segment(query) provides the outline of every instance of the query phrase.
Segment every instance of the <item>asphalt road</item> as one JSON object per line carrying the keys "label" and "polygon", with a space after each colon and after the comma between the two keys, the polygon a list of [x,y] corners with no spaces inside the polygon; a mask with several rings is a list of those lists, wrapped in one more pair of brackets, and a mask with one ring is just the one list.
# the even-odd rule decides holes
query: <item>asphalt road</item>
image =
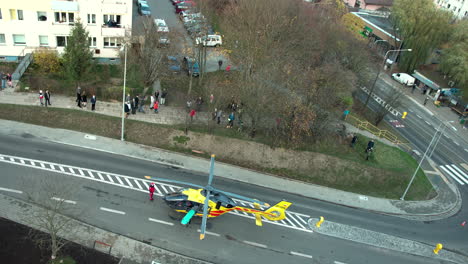
{"label": "asphalt road", "polygon": [[[155,245],[181,252],[192,252],[196,256],[210,256],[214,248],[220,252],[217,257],[208,259],[220,263],[234,263],[231,254],[238,254],[244,256],[241,263],[249,263],[257,258],[260,250],[267,260],[270,255],[272,263],[279,263],[280,258],[303,263],[305,257],[291,256],[288,252],[292,251],[314,256],[314,259],[323,259],[324,263],[328,261],[340,261],[346,263],[375,263],[375,261],[393,263],[431,263],[424,259],[335,239],[319,235],[268,224],[259,230],[252,220],[230,215],[211,221],[208,231],[223,235],[206,243],[193,243],[197,237],[196,232],[189,232],[179,226],[176,221],[168,218],[169,209],[160,202],[149,204],[145,194],[103,184],[82,180],[76,183],[84,194],[72,199],[81,201],[88,206],[87,210],[96,210],[97,205],[127,212],[126,217],[138,217],[120,222],[117,218],[108,223],[101,212],[88,215],[82,220],[108,230],[134,237],[144,241],[151,241]],[[368,212],[331,204],[277,191],[227,180],[217,177],[213,183],[218,188],[263,200],[270,203],[283,199],[293,202],[290,211],[306,214],[315,217],[322,215],[328,220],[360,227],[415,240],[432,245],[443,241],[445,249],[466,254],[468,247],[466,229],[460,229],[459,222],[468,218],[465,211],[443,221],[429,222],[417,222]],[[182,180],[204,185],[208,175],[173,168],[146,161],[62,145],[43,141],[30,135],[0,135],[1,154],[5,154],[89,168],[141,178],[146,175]],[[19,175],[44,175],[39,171],[0,163],[2,174],[2,187],[16,189],[22,187],[10,179],[17,179]],[[156,239],[148,236],[147,229],[158,224],[148,221],[149,217],[161,219],[173,223],[173,226],[163,228],[163,234]],[[266,245],[268,249],[245,245],[244,240]],[[225,242],[210,242],[224,238]],[[78,180],[66,178],[67,182]],[[197,245],[193,252],[189,249]],[[188,228],[195,230],[195,225]]]}

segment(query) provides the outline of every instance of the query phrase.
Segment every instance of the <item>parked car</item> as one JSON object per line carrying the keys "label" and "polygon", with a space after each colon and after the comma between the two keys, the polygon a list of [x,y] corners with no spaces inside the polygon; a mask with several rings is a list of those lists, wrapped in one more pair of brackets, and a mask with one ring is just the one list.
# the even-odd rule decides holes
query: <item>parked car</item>
{"label": "parked car", "polygon": [[180,73],[181,69],[181,67],[178,58],[175,56],[167,56],[168,62],[168,68],[170,72],[176,73]]}
{"label": "parked car", "polygon": [[175,13],[176,12],[178,14],[183,11],[193,8],[195,5],[195,3],[193,2],[183,2],[181,3],[176,5]]}
{"label": "parked car", "polygon": [[191,20],[204,20],[204,16],[200,13],[193,13],[189,14],[182,18],[183,23],[184,22],[187,22]]}
{"label": "parked car", "polygon": [[139,3],[138,9],[138,13],[139,11],[140,15],[144,15],[148,16],[151,15],[151,11],[149,7],[146,3],[141,3],[140,5]]}
{"label": "parked car", "polygon": [[196,38],[196,43],[197,45],[201,43],[203,46],[214,47],[218,47],[222,45],[222,37],[219,35],[207,35],[207,36]]}
{"label": "parked car", "polygon": [[184,3],[190,3],[194,4],[194,1],[188,0],[175,0],[177,1],[172,1],[173,5],[176,5],[174,6]]}
{"label": "parked car", "polygon": [[415,78],[408,74],[404,73],[394,73],[393,75],[392,73],[392,78],[402,84],[408,86],[413,86],[415,82]]}
{"label": "parked car", "polygon": [[147,4],[147,1],[145,0],[137,0],[136,2],[137,6],[138,6],[143,3],[146,4]]}
{"label": "parked car", "polygon": [[154,23],[156,27],[157,32],[169,32],[169,29],[164,19],[154,19]]}
{"label": "parked car", "polygon": [[180,13],[179,12],[179,17],[183,22],[183,19],[193,13],[194,13],[194,11],[190,9],[186,10],[185,10]]}
{"label": "parked car", "polygon": [[187,72],[189,76],[192,75],[193,77],[197,77],[200,75],[200,71],[198,62],[193,58],[188,57],[184,57],[183,62],[184,60],[184,68]]}
{"label": "parked car", "polygon": [[170,44],[170,40],[168,36],[167,35],[163,35],[159,37],[158,47],[168,47]]}

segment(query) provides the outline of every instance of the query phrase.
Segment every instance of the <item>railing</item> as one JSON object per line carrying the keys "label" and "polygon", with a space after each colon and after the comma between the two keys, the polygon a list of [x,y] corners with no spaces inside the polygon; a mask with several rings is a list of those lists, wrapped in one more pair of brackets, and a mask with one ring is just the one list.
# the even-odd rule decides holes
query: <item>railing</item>
{"label": "railing", "polygon": [[400,141],[397,136],[387,130],[384,130],[380,129],[369,122],[367,121],[363,121],[356,117],[350,114],[346,118],[349,123],[350,123],[358,128],[358,129],[365,130],[378,137],[381,138],[385,139],[393,143],[398,145],[402,145],[403,147],[411,149],[408,144]]}
{"label": "railing", "polygon": [[[27,53],[23,58],[16,69],[12,75],[12,79],[16,81],[18,81],[31,63],[33,59],[32,53]],[[22,53],[23,55],[24,51],[24,49]]]}

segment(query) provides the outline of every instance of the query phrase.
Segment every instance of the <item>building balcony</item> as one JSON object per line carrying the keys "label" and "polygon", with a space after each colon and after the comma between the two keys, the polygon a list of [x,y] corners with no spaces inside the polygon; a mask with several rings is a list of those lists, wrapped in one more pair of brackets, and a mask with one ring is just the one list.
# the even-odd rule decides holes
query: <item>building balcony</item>
{"label": "building balcony", "polygon": [[102,11],[109,14],[127,14],[128,10],[128,8],[125,2],[123,1],[113,0],[115,1],[109,0],[104,0],[102,3]]}
{"label": "building balcony", "polygon": [[63,11],[78,12],[79,10],[78,2],[76,1],[69,1],[61,0],[63,1],[57,0],[53,1],[51,1],[51,9],[55,11]]}
{"label": "building balcony", "polygon": [[101,35],[104,37],[124,37],[125,35],[125,27],[121,26],[114,27],[110,27],[106,25],[103,25],[101,29]]}

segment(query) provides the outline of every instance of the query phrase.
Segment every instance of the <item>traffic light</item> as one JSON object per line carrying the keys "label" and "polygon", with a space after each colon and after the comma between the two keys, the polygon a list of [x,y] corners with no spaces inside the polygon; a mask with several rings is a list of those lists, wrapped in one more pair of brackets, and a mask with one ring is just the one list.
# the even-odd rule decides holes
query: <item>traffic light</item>
{"label": "traffic light", "polygon": [[402,117],[402,119],[405,119],[407,115],[407,112],[403,112]]}

